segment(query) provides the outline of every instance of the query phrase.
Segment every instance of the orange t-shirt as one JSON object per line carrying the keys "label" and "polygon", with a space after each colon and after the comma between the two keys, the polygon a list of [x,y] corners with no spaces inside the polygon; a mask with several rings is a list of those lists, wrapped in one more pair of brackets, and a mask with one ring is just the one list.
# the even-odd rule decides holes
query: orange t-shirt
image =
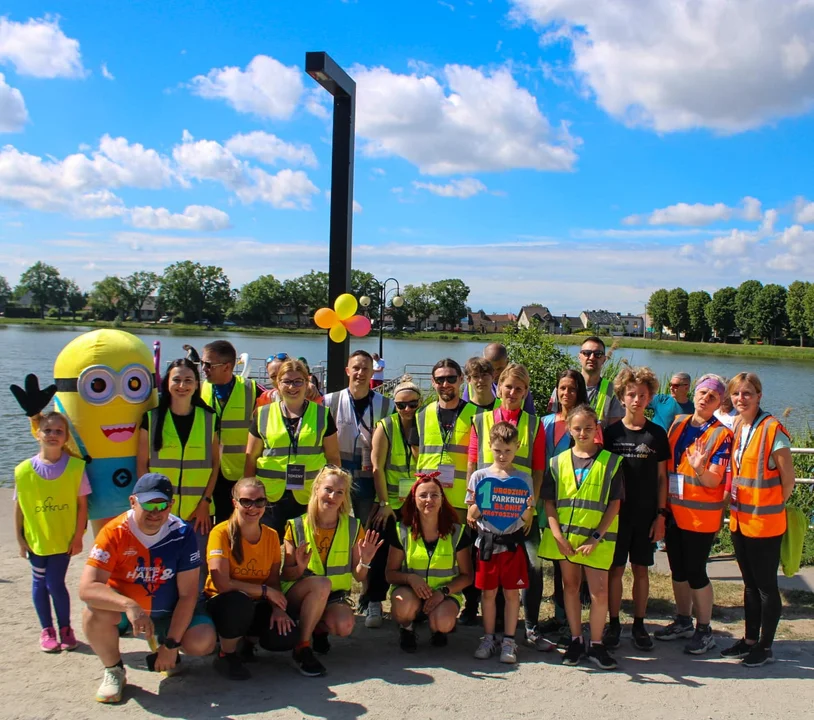
{"label": "orange t-shirt", "polygon": [[[216,558],[227,558],[229,562],[229,574],[231,579],[259,585],[266,583],[273,566],[280,563],[282,555],[279,539],[276,530],[261,524],[261,535],[259,541],[253,544],[242,539],[243,563],[237,564],[231,552],[227,520],[212,528],[207,544],[207,561]],[[217,590],[210,574],[208,574],[204,590],[207,596],[219,594]]]}
{"label": "orange t-shirt", "polygon": [[[324,567],[327,565],[327,559],[336,532],[336,528],[321,528],[317,527],[315,531],[314,536],[315,536],[316,548],[311,548],[312,550],[316,549]],[[291,525],[287,524],[286,531],[284,539],[295,546]],[[354,544],[363,539],[365,535],[365,530],[361,523],[360,523]]]}

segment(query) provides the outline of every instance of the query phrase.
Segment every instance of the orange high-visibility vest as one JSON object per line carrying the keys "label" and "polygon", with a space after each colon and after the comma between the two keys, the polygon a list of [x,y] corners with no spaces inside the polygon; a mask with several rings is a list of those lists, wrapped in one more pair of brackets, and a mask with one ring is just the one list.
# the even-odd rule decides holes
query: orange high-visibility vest
{"label": "orange high-visibility vest", "polygon": [[768,465],[778,432],[790,435],[783,425],[773,416],[765,414],[761,417],[757,417],[738,461],[737,454],[741,449],[742,419],[736,419],[733,430],[734,436],[732,458],[733,480],[732,484],[730,516],[730,531],[738,530],[744,535],[750,537],[776,537],[786,532],[786,516],[780,472],[777,468],[770,469]]}
{"label": "orange high-visibility vest", "polygon": [[[675,448],[682,433],[692,419],[692,415],[682,415],[675,418],[668,435],[671,451],[671,455],[668,464],[668,472],[683,475],[683,491],[680,496],[670,493],[668,497],[668,506],[677,524],[681,529],[699,532],[714,533],[720,529],[723,517],[725,485],[723,477],[716,488],[705,487],[695,476],[695,471],[683,453],[677,468],[675,464]],[[710,461],[723,443],[732,438],[731,430],[715,419],[699,438],[709,452]]]}

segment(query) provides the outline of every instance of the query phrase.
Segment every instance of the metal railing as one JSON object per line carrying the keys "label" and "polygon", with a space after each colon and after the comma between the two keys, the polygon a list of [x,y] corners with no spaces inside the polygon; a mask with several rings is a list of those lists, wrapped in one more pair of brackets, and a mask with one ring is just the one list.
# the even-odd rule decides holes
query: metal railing
{"label": "metal railing", "polygon": [[[814,455],[814,448],[790,448],[792,455],[798,454],[799,455]],[[796,483],[808,485],[814,485],[814,478],[796,478]]]}

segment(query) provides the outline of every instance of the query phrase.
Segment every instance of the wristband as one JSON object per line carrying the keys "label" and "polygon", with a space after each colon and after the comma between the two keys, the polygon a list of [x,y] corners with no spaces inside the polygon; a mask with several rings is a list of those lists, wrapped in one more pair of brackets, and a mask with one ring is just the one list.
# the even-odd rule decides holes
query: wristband
{"label": "wristband", "polygon": [[368,564],[360,560],[359,563],[360,566],[366,568],[366,569],[370,569],[371,568],[371,564]]}
{"label": "wristband", "polygon": [[205,495],[201,498],[209,504],[211,505],[213,501],[211,497]]}
{"label": "wristband", "polygon": [[268,589],[267,585],[263,584],[261,586],[261,593],[262,591],[261,599],[267,601],[268,599]]}

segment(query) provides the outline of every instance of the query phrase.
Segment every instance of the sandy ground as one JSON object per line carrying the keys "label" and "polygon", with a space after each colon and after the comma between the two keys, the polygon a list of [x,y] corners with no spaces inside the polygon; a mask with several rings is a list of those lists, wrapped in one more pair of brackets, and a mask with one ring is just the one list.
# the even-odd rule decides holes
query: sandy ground
{"label": "sandy ground", "polygon": [[[169,679],[145,670],[146,641],[124,638],[121,645],[129,682],[122,704],[106,707],[93,701],[102,667],[84,642],[76,652],[48,656],[37,649],[39,630],[30,597],[30,572],[28,562],[18,557],[13,537],[11,491],[0,488],[0,648],[0,718],[100,718],[104,717],[231,718],[277,717],[286,718],[420,718],[572,716],[602,720],[606,718],[728,719],[814,717],[814,641],[779,641],[774,648],[779,662],[753,671],[714,656],[699,658],[684,655],[676,644],[659,645],[651,655],[634,650],[628,638],[615,654],[621,666],[617,672],[607,673],[585,667],[563,668],[558,653],[543,654],[521,647],[518,666],[502,666],[497,660],[479,661],[471,658],[479,636],[478,628],[459,628],[445,649],[430,648],[426,627],[419,630],[419,652],[409,657],[398,649],[396,627],[388,620],[380,630],[366,630],[360,617],[355,635],[344,641],[336,640],[324,661],[329,673],[323,678],[300,677],[287,655],[264,654],[252,670],[254,679],[240,684],[223,680],[212,671],[210,659],[185,659],[183,675]],[[720,646],[726,647],[739,629],[737,623],[727,628],[718,626]],[[77,558],[69,570],[69,585],[75,592],[82,562]],[[80,603],[75,599],[72,610],[76,628],[80,628]]]}

